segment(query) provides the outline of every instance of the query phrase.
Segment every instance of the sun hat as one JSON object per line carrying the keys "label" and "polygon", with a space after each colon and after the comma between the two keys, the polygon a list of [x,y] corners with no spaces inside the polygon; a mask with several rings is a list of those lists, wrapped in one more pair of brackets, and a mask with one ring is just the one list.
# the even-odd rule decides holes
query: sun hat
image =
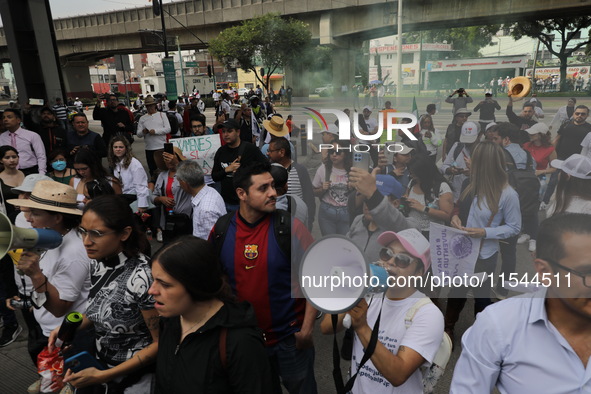
{"label": "sun hat", "polygon": [[77,208],[77,195],[76,191],[73,187],[51,180],[41,180],[36,183],[30,195],[29,199],[13,199],[7,200],[7,203],[21,207],[24,207],[77,215],[82,215],[82,211]]}
{"label": "sun hat", "polygon": [[459,114],[467,114],[469,116],[473,113],[469,111],[468,112],[467,108],[460,108],[454,113],[454,117]]}
{"label": "sun hat", "polygon": [[573,154],[565,160],[557,160],[559,159],[552,160],[551,165],[553,167],[561,170],[567,174],[577,178],[586,180],[591,179],[591,159],[586,156],[579,154]]}
{"label": "sun hat", "polygon": [[478,125],[474,122],[467,122],[462,125],[460,137],[459,141],[462,143],[466,143],[470,144],[475,142],[477,138],[479,133],[479,129]]}
{"label": "sun hat", "polygon": [[263,120],[263,126],[271,135],[279,137],[283,137],[289,134],[289,130],[282,117],[276,115],[272,116],[270,120]]}
{"label": "sun hat", "polygon": [[150,105],[154,105],[158,103],[156,101],[152,96],[148,96],[144,101],[144,105],[146,106]]}
{"label": "sun hat", "polygon": [[528,134],[533,135],[540,133],[545,134],[549,131],[549,127],[545,124],[541,122],[540,122],[533,125],[529,128],[525,130]]}
{"label": "sun hat", "polygon": [[20,186],[12,188],[11,191],[16,194],[29,192],[32,192],[36,183],[43,180],[54,180],[46,175],[38,174],[30,174],[25,177],[22,184]]}
{"label": "sun hat", "polygon": [[411,228],[399,232],[387,231],[379,235],[377,240],[380,245],[387,246],[391,243],[396,240],[400,241],[405,250],[413,256],[422,260],[425,273],[431,265],[430,246],[429,242],[417,229]]}

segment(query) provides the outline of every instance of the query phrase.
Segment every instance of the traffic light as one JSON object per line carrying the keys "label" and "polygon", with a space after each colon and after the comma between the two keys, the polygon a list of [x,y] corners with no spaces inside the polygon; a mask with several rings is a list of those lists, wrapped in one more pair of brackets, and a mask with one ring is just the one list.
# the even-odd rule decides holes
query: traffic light
{"label": "traffic light", "polygon": [[160,4],[161,6],[161,0],[152,0],[153,12],[155,16],[160,16],[161,13],[161,9]]}
{"label": "traffic light", "polygon": [[265,75],[265,73],[264,68],[261,68],[260,71],[261,77]]}
{"label": "traffic light", "polygon": [[211,65],[207,65],[207,73],[209,78],[213,77],[212,76],[212,69]]}

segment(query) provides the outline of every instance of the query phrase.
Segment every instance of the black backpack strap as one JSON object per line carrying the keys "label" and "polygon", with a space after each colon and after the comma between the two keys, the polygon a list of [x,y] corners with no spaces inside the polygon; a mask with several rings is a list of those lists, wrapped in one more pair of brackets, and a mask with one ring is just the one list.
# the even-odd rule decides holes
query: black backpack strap
{"label": "black backpack strap", "polygon": [[280,248],[284,253],[287,258],[291,258],[291,226],[292,220],[291,213],[287,211],[281,209],[277,209],[274,213],[274,234],[277,242]]}
{"label": "black backpack strap", "polygon": [[[517,166],[515,161],[511,153],[505,148],[503,148],[504,152],[505,155],[507,159],[509,159],[511,160],[507,162],[507,164],[511,164],[512,166],[513,167],[508,170],[515,169],[517,169]],[[529,158],[528,161],[529,163]]]}
{"label": "black backpack strap", "polygon": [[457,159],[462,152],[465,146],[464,143],[458,142],[458,146],[457,144],[456,147],[454,151],[454,161],[457,160]]}
{"label": "black backpack strap", "polygon": [[214,226],[213,242],[216,249],[217,256],[220,256],[223,245],[227,231],[229,227],[232,218],[237,212],[230,212],[223,216],[218,219]]}

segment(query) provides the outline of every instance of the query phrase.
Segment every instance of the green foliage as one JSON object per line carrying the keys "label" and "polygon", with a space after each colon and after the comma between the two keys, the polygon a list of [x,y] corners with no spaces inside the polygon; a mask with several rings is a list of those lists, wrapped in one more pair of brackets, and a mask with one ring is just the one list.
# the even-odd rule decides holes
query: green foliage
{"label": "green foliage", "polygon": [[444,41],[452,45],[453,50],[457,52],[458,57],[463,58],[480,57],[480,49],[486,46],[493,45],[492,39],[496,32],[500,29],[500,25],[485,25],[483,26],[476,26],[442,29],[407,33],[404,38],[406,43],[420,43],[422,34],[422,41],[428,43],[441,43]]}
{"label": "green foliage", "polygon": [[561,91],[565,90],[566,82],[566,71],[569,57],[576,51],[591,44],[591,39],[584,40],[580,40],[573,46],[568,45],[580,31],[591,27],[591,16],[581,16],[579,17],[557,18],[547,20],[535,21],[522,21],[509,26],[512,29],[511,34],[515,39],[519,39],[525,36],[538,39],[549,51],[560,60],[560,73]]}
{"label": "green foliage", "polygon": [[[256,77],[267,90],[269,83],[270,77],[276,70],[298,62],[301,58],[302,54],[307,51],[311,41],[311,35],[306,24],[302,21],[291,19],[283,19],[277,14],[266,14],[266,15],[245,21],[240,25],[223,30],[218,37],[210,41],[209,49],[213,56],[229,68],[238,66],[244,70],[254,72]],[[261,66],[265,72],[264,80],[260,73]]]}

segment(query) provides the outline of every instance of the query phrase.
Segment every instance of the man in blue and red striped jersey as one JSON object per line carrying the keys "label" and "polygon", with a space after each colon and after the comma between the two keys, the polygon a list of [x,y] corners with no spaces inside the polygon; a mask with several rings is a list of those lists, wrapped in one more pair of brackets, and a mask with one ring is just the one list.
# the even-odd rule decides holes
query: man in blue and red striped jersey
{"label": "man in blue and red striped jersey", "polygon": [[285,229],[291,229],[291,253],[285,250],[285,242],[278,238],[274,226],[280,226],[281,212],[276,209],[276,192],[268,163],[255,162],[236,171],[233,181],[240,204],[239,210],[230,214],[230,221],[220,218],[211,233],[210,240],[221,243],[218,247],[221,261],[233,290],[239,300],[250,302],[254,307],[259,327],[263,330],[270,359],[275,375],[276,390],[281,393],[280,380],[289,393],[317,393],[313,367],[314,357],[312,334],[316,311],[305,299],[292,297],[292,292],[298,290],[297,277],[299,270],[298,263],[307,247],[313,242],[313,238],[302,222],[294,218]]}

